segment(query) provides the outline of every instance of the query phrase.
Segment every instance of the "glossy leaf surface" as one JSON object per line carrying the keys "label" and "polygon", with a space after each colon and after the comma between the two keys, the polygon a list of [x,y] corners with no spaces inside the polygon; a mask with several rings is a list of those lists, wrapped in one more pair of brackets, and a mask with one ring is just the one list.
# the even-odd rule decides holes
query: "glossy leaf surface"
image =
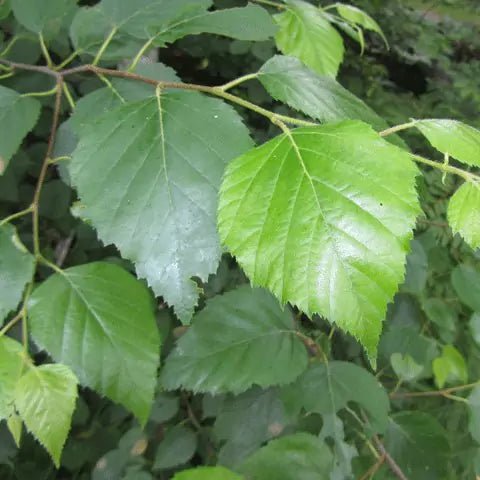
{"label": "glossy leaf surface", "polygon": [[[419,207],[415,187],[416,168],[406,153],[383,140],[367,125],[357,121],[348,121],[341,124],[301,128],[280,136],[236,159],[227,169],[220,195],[219,230],[223,242],[236,257],[253,283],[270,289],[283,303],[290,302],[308,314],[319,313],[359,339],[374,360],[385,311],[404,275],[404,264]],[[377,168],[381,162],[388,162],[389,169]]]}

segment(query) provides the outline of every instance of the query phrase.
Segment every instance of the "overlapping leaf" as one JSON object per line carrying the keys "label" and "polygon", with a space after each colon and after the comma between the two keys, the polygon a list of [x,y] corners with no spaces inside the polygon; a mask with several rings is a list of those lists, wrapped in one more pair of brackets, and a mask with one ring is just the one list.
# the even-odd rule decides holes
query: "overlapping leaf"
{"label": "overlapping leaf", "polygon": [[298,433],[273,440],[256,452],[243,463],[240,470],[253,480],[262,480],[325,479],[329,478],[333,465],[331,452],[325,443],[317,437],[307,433]]}
{"label": "overlapping leaf", "polygon": [[159,337],[155,322],[150,294],[144,285],[120,267],[110,264],[99,262],[70,268],[49,278],[36,289],[32,295],[29,307],[31,333],[36,343],[48,351],[55,360],[70,366],[77,375],[81,383],[94,389],[132,410],[142,423],[147,420],[153,399],[159,356]]}
{"label": "overlapping leaf", "polygon": [[15,391],[15,406],[27,428],[45,447],[52,457],[55,464],[58,468],[62,450],[68,434],[77,396],[77,379],[70,369],[63,365],[43,365],[39,367],[31,366],[27,372],[20,379],[17,383]]}
{"label": "overlapping leaf", "polygon": [[372,427],[375,431],[382,432],[387,425],[389,406],[389,399],[384,389],[375,377],[365,369],[349,362],[332,361],[332,362],[313,365],[292,384],[283,388],[283,397],[289,411],[297,412],[302,408],[308,412],[315,412],[325,415],[335,414],[343,408],[350,402],[355,402],[363,408],[369,416]]}
{"label": "overlapping leaf", "polygon": [[447,153],[454,158],[468,165],[475,166],[480,166],[480,131],[459,121],[446,119],[426,119],[415,121],[415,125],[429,141],[433,147],[443,153]]}
{"label": "overlapping leaf", "polygon": [[41,104],[35,99],[22,96],[15,91],[0,85],[0,123],[2,127],[2,133],[0,137],[0,175],[3,173],[12,155],[16,152],[25,136],[34,126],[37,121],[40,111]]}
{"label": "overlapping leaf", "polygon": [[447,214],[449,223],[454,233],[459,233],[473,249],[480,247],[480,185],[472,183],[464,183],[455,193],[450,199]]}
{"label": "overlapping leaf", "polygon": [[23,359],[22,355],[23,349],[22,345],[16,341],[3,335],[0,339],[0,420],[8,419],[14,412],[14,394],[16,384],[21,375],[23,364]]}
{"label": "overlapping leaf", "polygon": [[336,77],[340,65],[343,58],[344,50],[342,38],[319,9],[310,4],[300,0],[287,0],[287,10],[275,16],[279,29],[275,37],[277,47],[286,55],[292,55],[299,58],[305,64],[318,74]]}
{"label": "overlapping leaf", "polygon": [[21,243],[17,236],[15,228],[11,224],[6,224],[0,227],[0,324],[8,313],[15,309],[20,302],[25,285],[32,279],[34,268],[34,258],[25,248]]}
{"label": "overlapping leaf", "polygon": [[214,393],[229,392],[240,393],[255,384],[263,387],[287,383],[293,380],[307,367],[307,353],[302,343],[295,335],[291,315],[281,310],[275,298],[264,290],[245,286],[210,300],[205,309],[198,314],[189,330],[179,339],[177,347],[169,356],[162,371],[161,380],[165,388],[172,389],[183,387],[191,390]]}
{"label": "overlapping leaf", "polygon": [[217,195],[225,165],[232,159],[248,150],[253,145],[248,133],[236,112],[224,103],[192,92],[164,94],[123,106],[108,113],[85,130],[69,165],[72,182],[78,189],[81,200],[85,207],[84,214],[92,223],[105,243],[114,243],[125,257],[135,262],[138,275],[147,280],[157,295],[162,295],[184,322],[189,322],[198,298],[198,288],[191,276],[206,280],[209,274],[215,272],[221,252],[216,226]]}
{"label": "overlapping leaf", "polygon": [[380,138],[369,126],[357,121],[350,121],[335,125],[301,128],[280,136],[238,158],[229,165],[220,193],[219,230],[223,242],[236,257],[253,283],[270,289],[283,303],[291,302],[308,314],[320,313],[360,340],[374,360],[385,311],[404,275],[404,264],[419,207],[415,187],[416,168],[406,153]]}

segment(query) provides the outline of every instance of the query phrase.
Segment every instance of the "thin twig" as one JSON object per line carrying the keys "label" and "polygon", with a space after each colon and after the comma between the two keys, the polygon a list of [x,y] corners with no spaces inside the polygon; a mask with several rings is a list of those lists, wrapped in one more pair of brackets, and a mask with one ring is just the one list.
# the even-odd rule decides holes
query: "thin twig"
{"label": "thin twig", "polygon": [[386,458],[385,454],[382,454],[378,459],[365,473],[360,479],[361,480],[368,480],[372,478],[373,476],[380,468],[384,463],[386,459]]}
{"label": "thin twig", "polygon": [[401,480],[408,480],[408,479],[403,472],[399,466],[386,450],[383,444],[377,435],[374,435],[373,438],[375,444],[377,448],[384,457],[386,462],[389,466],[391,471]]}
{"label": "thin twig", "polygon": [[435,397],[440,396],[444,397],[453,393],[470,389],[480,385],[480,379],[478,381],[468,384],[437,390],[433,390],[421,392],[395,392],[390,394],[390,398],[403,398],[426,397]]}

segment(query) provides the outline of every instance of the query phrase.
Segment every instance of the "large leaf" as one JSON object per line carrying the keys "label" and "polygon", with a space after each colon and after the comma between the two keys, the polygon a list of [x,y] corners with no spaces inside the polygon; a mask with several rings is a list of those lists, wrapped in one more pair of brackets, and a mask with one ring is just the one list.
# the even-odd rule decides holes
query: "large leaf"
{"label": "large leaf", "polygon": [[317,437],[306,433],[299,433],[284,437],[272,441],[255,453],[245,461],[240,470],[253,480],[313,480],[328,479],[332,466],[332,456],[326,444]]}
{"label": "large leaf", "polygon": [[71,419],[75,406],[77,394],[77,379],[67,366],[58,365],[43,365],[39,367],[30,366],[29,370],[23,375],[17,383],[15,391],[15,406],[21,418],[30,432],[35,436],[51,455],[56,466],[59,466],[61,453],[70,429]]}
{"label": "large leaf", "polygon": [[318,8],[301,0],[287,0],[287,10],[275,16],[279,29],[275,37],[277,47],[285,54],[297,57],[310,68],[321,75],[336,76],[341,62],[343,58],[344,50],[343,42],[341,37]]}
{"label": "large leaf", "polygon": [[465,264],[460,264],[452,271],[451,278],[452,284],[461,302],[469,307],[476,312],[480,312],[480,272],[472,266]]}
{"label": "large leaf", "polygon": [[36,124],[40,111],[41,106],[38,100],[28,97],[23,97],[15,91],[0,85],[0,121],[2,132],[0,139],[0,175],[3,173],[12,155],[16,152],[25,136]]}
{"label": "large leaf", "polygon": [[382,130],[388,127],[386,122],[361,100],[343,87],[334,79],[325,75],[318,75],[307,68],[296,58],[287,56],[276,55],[265,63],[259,71],[259,79],[273,98],[279,100],[321,122],[333,122],[348,119],[359,119],[371,125],[377,130]]}
{"label": "large leaf", "polygon": [[72,13],[76,6],[77,0],[10,0],[12,9],[16,19],[21,24],[26,28],[31,31],[38,34],[44,34],[49,37],[53,37],[59,31],[64,19],[68,14]]}
{"label": "large leaf", "polygon": [[480,131],[459,121],[446,119],[427,119],[415,121],[415,125],[435,148],[443,153],[447,153],[454,158],[462,162],[472,166],[480,166]]}
{"label": "large leaf", "polygon": [[34,271],[34,257],[27,251],[18,238],[15,228],[9,224],[4,224],[0,229],[0,324],[7,314],[16,308],[20,301],[26,284],[31,281]]}
{"label": "large leaf", "polygon": [[216,271],[221,252],[216,226],[216,216],[218,189],[227,162],[249,149],[253,145],[248,133],[235,111],[222,102],[191,92],[169,93],[123,106],[103,116],[86,129],[69,165],[71,177],[85,207],[84,214],[92,223],[105,243],[115,243],[124,257],[134,261],[138,275],[147,279],[157,295],[162,295],[185,323],[190,320],[198,298],[198,286],[191,278],[195,276],[203,280]]}
{"label": "large leaf", "polygon": [[155,322],[150,294],[144,285],[118,266],[106,263],[98,262],[70,268],[49,278],[36,289],[31,297],[29,308],[31,333],[36,343],[49,352],[54,359],[71,367],[79,378],[81,383],[92,388],[127,407],[143,422],[147,420],[153,399],[159,356],[159,337]]}
{"label": "large leaf", "polygon": [[235,473],[221,466],[217,466],[215,467],[201,467],[193,469],[185,470],[176,474],[173,478],[173,480],[242,480],[243,478]]}
{"label": "large leaf", "polygon": [[198,314],[189,330],[179,339],[177,347],[168,357],[161,375],[161,380],[165,388],[172,390],[182,387],[195,391],[215,393],[228,392],[240,393],[255,384],[263,387],[287,383],[293,380],[307,367],[307,351],[295,333],[292,316],[287,312],[283,312],[274,297],[264,290],[244,286],[235,290],[214,298],[208,302],[206,307]]}
{"label": "large leaf", "polygon": [[404,275],[404,264],[419,207],[415,187],[416,168],[407,153],[381,139],[369,126],[357,121],[348,121],[340,124],[301,128],[279,136],[235,160],[228,167],[220,193],[219,230],[223,242],[236,257],[254,284],[267,287],[284,303],[289,301],[308,314],[320,313],[360,340],[374,360],[385,311]]}
{"label": "large leaf", "polygon": [[349,402],[355,402],[368,413],[372,428],[376,431],[381,432],[386,428],[388,419],[389,403],[388,395],[375,377],[365,369],[348,362],[333,361],[328,363],[314,364],[293,383],[283,389],[283,397],[288,410],[293,414],[302,408],[308,412],[315,412],[325,415],[335,414],[342,409],[346,407]]}
{"label": "large leaf", "polygon": [[403,471],[408,479],[436,480],[442,477],[447,470],[447,464],[450,448],[447,433],[433,416],[425,413],[416,411],[411,412],[405,411],[392,416],[384,441],[386,449]]}
{"label": "large leaf", "polygon": [[477,184],[466,182],[457,190],[450,200],[447,213],[449,223],[454,233],[459,233],[474,250],[480,247],[480,186]]}
{"label": "large leaf", "polygon": [[14,394],[16,384],[21,374],[23,366],[23,348],[21,344],[14,340],[3,335],[0,339],[0,420],[9,418],[14,412]]}

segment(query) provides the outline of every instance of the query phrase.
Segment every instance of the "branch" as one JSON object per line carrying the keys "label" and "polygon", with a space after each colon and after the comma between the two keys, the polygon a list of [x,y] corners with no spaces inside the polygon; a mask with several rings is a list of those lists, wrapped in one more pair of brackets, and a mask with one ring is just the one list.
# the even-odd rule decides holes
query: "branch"
{"label": "branch", "polygon": [[386,450],[383,444],[380,440],[376,434],[372,437],[377,448],[384,457],[386,462],[389,466],[391,471],[401,480],[408,480],[408,479],[403,472],[399,466]]}
{"label": "branch", "polygon": [[426,391],[422,392],[396,392],[389,394],[390,398],[403,398],[426,397],[437,397],[439,396],[448,398],[453,393],[470,389],[480,385],[480,379],[478,381],[468,384],[437,390]]}

